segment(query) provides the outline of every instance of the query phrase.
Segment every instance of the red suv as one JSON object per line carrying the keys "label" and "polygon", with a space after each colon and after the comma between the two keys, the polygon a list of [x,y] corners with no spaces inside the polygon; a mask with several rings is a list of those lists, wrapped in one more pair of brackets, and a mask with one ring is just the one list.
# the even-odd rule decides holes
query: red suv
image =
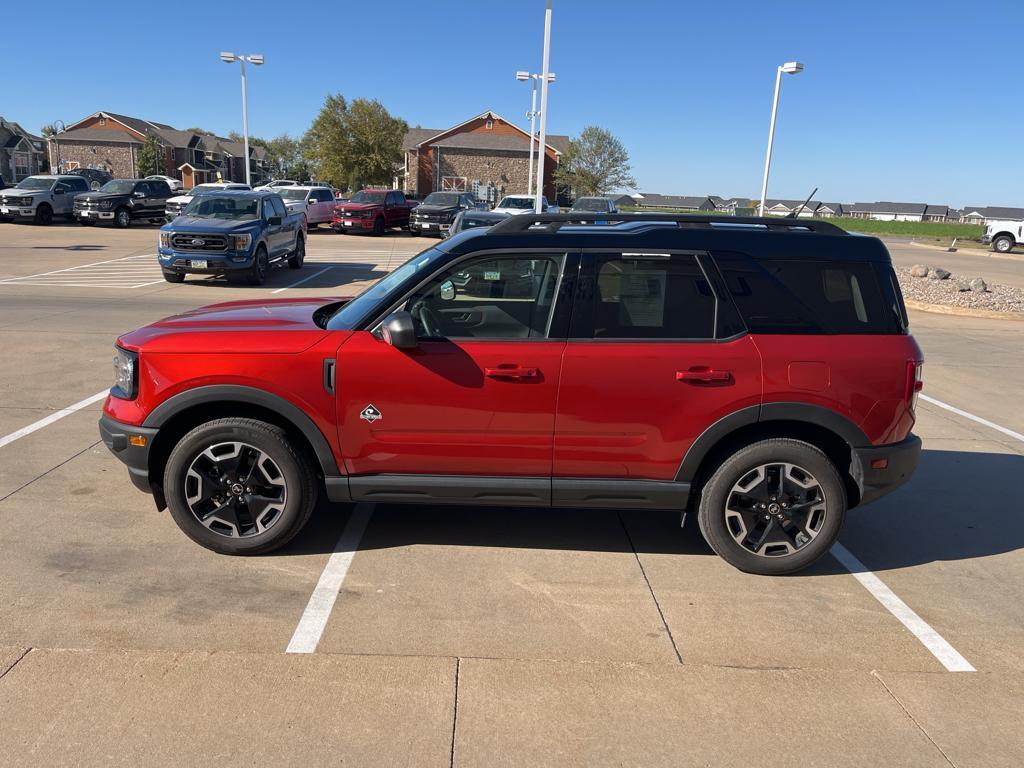
{"label": "red suv", "polygon": [[854,236],[820,220],[618,215],[606,224],[582,224],[578,214],[529,214],[460,234],[417,255],[354,299],[251,300],[214,305],[163,320],[120,337],[115,352],[116,384],[105,403],[100,432],[139,488],[152,493],[187,535],[210,550],[239,554],[263,553],[287,543],[304,525],[320,492],[332,501],[409,502],[695,511],[704,537],[721,557],[742,570],[773,575],[799,570],[819,558],[836,541],[847,509],[873,500],[906,481],[917,463],[921,441],[911,434],[923,354],[907,330],[907,317],[888,253],[879,239]]}

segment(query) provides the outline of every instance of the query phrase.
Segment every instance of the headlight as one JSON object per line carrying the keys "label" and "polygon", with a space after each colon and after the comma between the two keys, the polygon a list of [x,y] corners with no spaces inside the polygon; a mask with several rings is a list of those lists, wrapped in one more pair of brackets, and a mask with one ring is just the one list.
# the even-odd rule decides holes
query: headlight
{"label": "headlight", "polygon": [[132,400],[138,395],[138,358],[137,354],[115,346],[115,354],[113,359],[115,378],[114,386],[111,391],[112,395],[121,399]]}
{"label": "headlight", "polygon": [[234,250],[239,251],[247,251],[252,241],[252,234],[236,234],[231,236],[232,245]]}
{"label": "headlight", "polygon": [[164,248],[170,248],[170,238],[171,234],[170,232],[160,231],[159,234],[159,247]]}
{"label": "headlight", "polygon": [[110,200],[104,200],[99,202],[99,207],[102,209],[110,209],[112,204]]}

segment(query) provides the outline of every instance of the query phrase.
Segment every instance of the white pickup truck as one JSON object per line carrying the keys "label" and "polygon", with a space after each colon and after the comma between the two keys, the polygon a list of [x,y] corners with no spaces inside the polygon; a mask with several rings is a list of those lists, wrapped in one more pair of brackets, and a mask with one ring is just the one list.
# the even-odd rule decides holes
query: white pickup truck
{"label": "white pickup truck", "polygon": [[991,244],[994,251],[1001,253],[1006,253],[1012,250],[1015,246],[1024,242],[1024,220],[993,220],[987,222],[982,240],[983,244]]}
{"label": "white pickup truck", "polygon": [[14,186],[0,192],[0,220],[19,220],[32,221],[37,224],[49,225],[55,216],[73,217],[74,197],[79,193],[90,192],[89,181],[81,176],[71,175],[36,175],[24,179]]}

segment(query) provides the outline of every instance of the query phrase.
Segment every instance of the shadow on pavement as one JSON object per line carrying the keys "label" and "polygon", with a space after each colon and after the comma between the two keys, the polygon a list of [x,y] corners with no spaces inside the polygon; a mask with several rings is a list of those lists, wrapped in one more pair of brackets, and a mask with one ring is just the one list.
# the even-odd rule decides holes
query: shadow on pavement
{"label": "shadow on pavement", "polygon": [[[925,450],[913,480],[890,496],[849,513],[840,539],[870,570],[885,571],[940,561],[968,560],[1024,549],[1024,516],[1013,479],[1024,474],[1024,455]],[[413,545],[440,545],[622,552],[646,554],[713,555],[700,533],[694,513],[688,516],[684,529],[679,527],[679,513],[671,512],[377,504],[359,550],[383,549]],[[322,502],[304,531],[280,555],[331,553],[353,507]],[[799,575],[839,574],[848,572],[837,560],[827,556]]]}
{"label": "shadow on pavement", "polygon": [[75,244],[77,245],[55,246],[30,246],[34,250],[59,250],[80,252],[105,250],[108,246],[104,245],[88,244]]}

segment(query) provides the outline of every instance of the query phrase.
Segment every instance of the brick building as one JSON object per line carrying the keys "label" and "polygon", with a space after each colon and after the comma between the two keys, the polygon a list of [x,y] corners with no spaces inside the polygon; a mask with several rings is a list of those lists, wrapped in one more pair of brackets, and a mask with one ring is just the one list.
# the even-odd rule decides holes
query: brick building
{"label": "brick building", "polygon": [[46,164],[45,143],[42,138],[27,131],[18,123],[6,120],[0,115],[0,176],[7,184],[13,184],[29,176],[43,172],[49,168]]}
{"label": "brick building", "polygon": [[[403,142],[404,160],[401,183],[406,194],[423,196],[433,191],[444,190],[473,192],[480,199],[487,199],[489,193],[498,198],[506,194],[522,194],[527,192],[529,161],[530,134],[490,110],[448,129],[410,128]],[[569,142],[569,136],[547,135],[546,140],[544,194],[553,202],[556,198],[553,174]]]}

